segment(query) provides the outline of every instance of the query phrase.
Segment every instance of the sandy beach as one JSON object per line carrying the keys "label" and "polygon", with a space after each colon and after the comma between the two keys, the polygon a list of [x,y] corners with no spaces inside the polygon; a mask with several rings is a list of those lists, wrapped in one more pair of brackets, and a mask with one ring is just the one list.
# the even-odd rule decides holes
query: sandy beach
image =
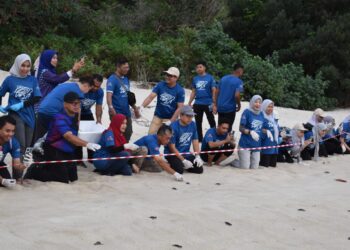
{"label": "sandy beach", "polygon": [[[221,166],[205,167],[203,175],[184,173],[184,182],[177,182],[166,173],[140,173],[130,177],[118,176],[101,176],[92,172],[92,168],[78,167],[79,180],[73,184],[45,183],[30,180],[30,184],[18,185],[13,189],[0,188],[0,249],[68,249],[181,249],[205,249],[212,250],[223,249],[350,249],[350,155],[337,155],[315,161],[307,161],[308,165],[279,163],[277,168],[267,168],[255,170],[245,170]],[[296,122],[306,122],[313,112],[276,107],[280,115],[280,125],[292,127]],[[338,124],[350,113],[349,109],[340,109],[326,113],[332,115]],[[146,134],[148,128],[134,123],[132,141]],[[151,90],[133,88],[139,105]],[[109,121],[107,107],[104,102],[103,124],[108,127]],[[154,110],[155,101],[146,112],[147,118],[151,120]],[[234,126],[237,132],[241,112],[238,112]],[[7,73],[0,71],[0,84]],[[186,103],[188,100],[190,91],[186,89]],[[204,129],[210,128],[205,118]],[[247,102],[243,102],[243,109],[248,106]],[[7,98],[3,98],[2,104],[7,103]],[[335,179],[347,180],[341,183]]]}

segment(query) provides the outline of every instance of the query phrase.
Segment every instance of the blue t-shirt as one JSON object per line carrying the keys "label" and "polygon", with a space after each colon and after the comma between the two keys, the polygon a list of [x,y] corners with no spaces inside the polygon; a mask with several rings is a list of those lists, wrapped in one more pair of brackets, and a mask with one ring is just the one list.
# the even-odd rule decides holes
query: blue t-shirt
{"label": "blue t-shirt", "polygon": [[[277,146],[278,142],[274,141],[276,140],[272,141],[268,138],[266,133],[262,133],[262,139],[261,146],[265,147],[266,146]],[[263,129],[269,130],[272,133],[273,137],[274,139],[275,137],[274,124],[270,121],[268,119],[264,118]],[[263,149],[261,152],[264,154],[278,154],[278,148],[272,148],[268,149]]]}
{"label": "blue t-shirt", "polygon": [[[206,133],[203,139],[201,149],[203,151],[210,149],[209,144],[209,142],[213,142],[222,141],[226,139],[228,134],[228,133],[221,135],[217,133],[216,128],[210,128]],[[224,145],[220,146],[223,147]]]}
{"label": "blue t-shirt", "polygon": [[44,115],[53,116],[59,113],[63,112],[63,110],[64,96],[69,92],[76,92],[82,100],[84,98],[84,94],[80,89],[78,83],[66,83],[60,84],[49,93],[40,104],[38,112],[44,114]]}
{"label": "blue t-shirt", "polygon": [[164,82],[160,82],[153,88],[152,92],[156,94],[157,94],[157,103],[155,111],[155,115],[160,118],[163,119],[170,119],[176,111],[178,102],[179,103],[183,103],[185,99],[185,94],[184,90],[180,85],[178,82],[173,88],[168,87],[167,83],[163,81]]}
{"label": "blue t-shirt", "polygon": [[4,152],[3,153],[3,157],[0,160],[0,162],[4,162],[5,158],[8,152],[12,157],[13,159],[17,159],[21,157],[20,146],[19,142],[18,141],[15,137],[12,137],[10,140],[1,146],[0,147],[0,151]]}
{"label": "blue t-shirt", "polygon": [[92,114],[91,109],[91,108],[96,102],[96,105],[102,105],[103,101],[104,93],[102,89],[101,88],[94,92],[92,91],[87,92],[89,93],[84,94],[84,99],[81,100],[81,114],[88,115],[88,114]]}
{"label": "blue t-shirt", "polygon": [[70,131],[71,131],[73,135],[77,136],[78,132],[78,127],[77,120],[73,117],[69,116],[66,112],[61,112],[63,113],[56,114],[51,122],[49,126],[48,133],[46,138],[46,142],[50,144],[53,147],[59,150],[67,153],[71,153],[75,152],[76,146],[75,146],[66,140],[63,136],[65,134]]}
{"label": "blue t-shirt", "polygon": [[[240,138],[239,143],[240,148],[252,148],[259,147],[261,146],[262,134],[262,130],[264,119],[265,119],[262,112],[258,114],[253,113],[253,112],[246,108],[242,114],[240,124],[241,125],[246,129],[253,130],[259,135],[259,139],[260,140],[256,141],[252,138],[250,134],[244,134],[242,133]],[[258,150],[252,150],[255,151],[260,151]]]}
{"label": "blue t-shirt", "polygon": [[[159,155],[160,153],[159,149],[161,145],[158,143],[158,139],[156,134],[150,134],[152,135],[148,135],[144,136],[135,142],[133,143],[139,146],[143,146],[147,147],[148,151],[147,155]],[[147,157],[146,159],[152,159],[148,157]]]}
{"label": "blue t-shirt", "polygon": [[[41,96],[41,95],[37,80],[34,76],[28,76],[23,78],[12,76],[7,76],[0,88],[0,97],[4,96],[9,91],[9,97],[8,104],[11,105],[26,101],[31,98],[37,96]],[[34,128],[35,124],[35,115],[33,105],[28,107],[24,107],[16,112],[21,118],[29,127]]]}
{"label": "blue t-shirt", "polygon": [[[176,120],[175,122],[171,123],[171,127],[173,131],[173,134],[170,141],[171,144],[175,144],[176,149],[181,153],[188,152],[190,151],[192,140],[198,140],[198,137],[197,130],[195,122],[192,121],[189,125],[184,126],[180,124],[180,120]],[[164,152],[165,154],[170,153],[171,153],[168,146],[166,146]],[[190,155],[183,155],[185,158]]]}
{"label": "blue t-shirt", "polygon": [[205,74],[204,76],[199,76],[199,75],[193,78],[192,85],[192,89],[193,87],[196,91],[195,101],[194,104],[203,105],[211,105],[212,103],[212,89],[216,87],[216,83],[213,77],[209,74]]}
{"label": "blue t-shirt", "polygon": [[236,111],[236,105],[235,94],[238,92],[243,92],[243,81],[239,78],[235,76],[231,75],[225,75],[220,81],[218,86],[219,92],[218,98],[217,101],[217,108],[218,112],[227,113]]}
{"label": "blue t-shirt", "polygon": [[124,88],[120,82],[122,82],[127,90],[129,91],[130,89],[130,85],[129,80],[126,76],[122,77],[118,77],[115,73],[108,78],[107,83],[107,93],[112,93],[112,105],[116,112],[124,115],[130,118],[131,114],[129,107],[127,92]]}
{"label": "blue t-shirt", "polygon": [[345,121],[347,122],[343,122],[343,128],[342,132],[347,132],[345,133],[344,133],[340,136],[344,138],[347,143],[350,142],[350,121]]}
{"label": "blue t-shirt", "polygon": [[[115,146],[113,130],[106,130],[101,136],[101,137],[98,144],[101,146],[101,149],[97,150],[94,154],[94,158],[98,158],[113,157],[107,148],[113,146]],[[98,169],[105,169],[108,165],[108,161],[106,160],[98,160],[94,161],[94,166]]]}

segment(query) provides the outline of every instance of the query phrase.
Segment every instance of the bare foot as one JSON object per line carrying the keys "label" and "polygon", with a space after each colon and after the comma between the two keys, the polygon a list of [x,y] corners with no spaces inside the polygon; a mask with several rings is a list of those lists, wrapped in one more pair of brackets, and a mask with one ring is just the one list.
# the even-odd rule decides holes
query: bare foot
{"label": "bare foot", "polygon": [[132,164],[132,168],[134,173],[139,173],[140,172],[140,168],[135,164]]}

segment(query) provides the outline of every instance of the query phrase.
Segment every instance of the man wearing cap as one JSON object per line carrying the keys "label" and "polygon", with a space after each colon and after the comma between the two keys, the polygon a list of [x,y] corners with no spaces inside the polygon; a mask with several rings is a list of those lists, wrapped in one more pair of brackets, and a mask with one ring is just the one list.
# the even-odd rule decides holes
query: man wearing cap
{"label": "man wearing cap", "polygon": [[[76,147],[86,147],[90,150],[95,151],[99,149],[100,145],[94,143],[90,143],[80,139],[77,135],[78,133],[78,117],[80,110],[80,96],[74,92],[69,92],[64,95],[64,109],[62,112],[55,115],[49,126],[48,134],[44,143],[44,159],[48,161],[57,160],[71,160],[75,158],[75,153]],[[26,177],[42,181],[54,181],[68,183],[78,179],[76,163],[54,163],[56,164],[36,165],[32,165],[28,170]]]}
{"label": "man wearing cap", "polygon": [[184,103],[185,97],[185,92],[184,90],[177,81],[180,75],[179,69],[175,67],[171,67],[166,71],[163,72],[166,74],[166,80],[158,83],[153,89],[151,94],[145,99],[140,108],[140,112],[151,103],[153,99],[157,96],[157,103],[154,115],[149,130],[148,134],[153,134],[157,132],[158,128],[164,123],[170,124],[170,122],[174,122],[178,117],[180,110]]}
{"label": "man wearing cap", "polygon": [[[193,118],[195,114],[190,106],[186,105],[181,108],[180,113],[180,119],[177,120],[170,125],[173,131],[173,134],[169,144],[165,148],[164,153],[167,154],[171,153],[175,153],[177,155],[165,156],[170,165],[172,169],[181,174],[186,170],[189,172],[199,174],[203,173],[203,162],[200,156],[199,144],[198,139],[197,128]],[[193,145],[194,154],[180,154],[190,152],[191,144]]]}
{"label": "man wearing cap", "polygon": [[[130,107],[128,99],[128,92],[130,89],[130,83],[127,75],[129,71],[129,64],[127,58],[119,58],[116,64],[116,69],[115,73],[110,76],[107,81],[107,102],[109,110],[110,119],[117,114],[124,114],[127,118],[127,127],[124,135],[128,143],[133,133],[132,127],[132,123]],[[136,118],[140,117],[139,111],[134,104],[132,107],[135,113]]]}
{"label": "man wearing cap", "polygon": [[239,78],[243,76],[244,68],[241,64],[235,64],[233,68],[233,73],[225,76],[221,79],[218,86],[218,90],[216,92],[216,98],[213,99],[217,101],[213,106],[213,112],[215,113],[217,112],[219,116],[219,121],[222,119],[228,119],[230,122],[229,133],[232,129],[232,126],[234,122],[236,114],[241,108],[240,96],[243,91],[243,81]]}

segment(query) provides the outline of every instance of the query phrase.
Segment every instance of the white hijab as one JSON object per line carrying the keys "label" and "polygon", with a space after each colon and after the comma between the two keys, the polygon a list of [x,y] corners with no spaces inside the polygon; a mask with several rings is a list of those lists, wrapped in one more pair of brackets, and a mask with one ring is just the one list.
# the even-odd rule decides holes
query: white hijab
{"label": "white hijab", "polygon": [[[21,76],[20,71],[21,66],[25,61],[29,61],[29,62],[31,66],[31,60],[29,56],[30,55],[25,54],[21,54],[16,57],[15,61],[10,70],[11,75],[21,78],[24,78],[28,76]],[[27,74],[30,75],[30,72]]]}
{"label": "white hijab", "polygon": [[260,102],[262,102],[262,97],[259,95],[254,95],[251,99],[249,105],[249,110],[253,112],[253,113],[258,115],[261,111],[261,107],[260,110],[258,110],[254,109],[254,105],[256,101],[260,99]]}
{"label": "white hijab", "polygon": [[262,104],[261,108],[263,112],[264,117],[270,122],[273,124],[274,130],[274,136],[275,142],[278,142],[279,131],[278,126],[277,120],[273,112],[269,115],[266,112],[266,110],[270,104],[274,104],[272,100],[268,99],[265,99]]}

